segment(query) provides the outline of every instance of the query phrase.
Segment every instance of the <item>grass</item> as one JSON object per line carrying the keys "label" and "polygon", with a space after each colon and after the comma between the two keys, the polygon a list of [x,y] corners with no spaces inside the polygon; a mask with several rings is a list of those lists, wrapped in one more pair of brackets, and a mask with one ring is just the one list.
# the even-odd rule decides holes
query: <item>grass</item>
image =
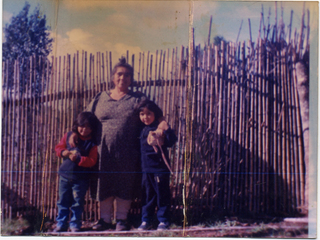
{"label": "grass", "polygon": [[4,236],[21,235],[23,231],[24,230],[30,227],[30,225],[27,220],[20,218],[16,219],[8,219],[4,221],[1,225],[1,235]]}
{"label": "grass", "polygon": [[[308,225],[298,224],[292,227],[286,222],[279,220],[263,221],[259,221],[251,219],[222,218],[195,224],[183,230],[181,225],[172,224],[168,230],[162,231],[145,231],[141,232],[137,231],[117,232],[108,231],[104,232],[91,232],[90,227],[92,223],[88,222],[88,228],[81,235],[77,235],[83,237],[87,235],[94,236],[121,237],[201,237],[243,237],[272,238],[296,238],[300,237],[304,238],[308,236]],[[44,224],[42,229],[40,232],[39,228],[42,221],[35,216],[32,222],[22,218],[4,221],[1,226],[1,235],[4,236],[31,235],[35,236],[50,235],[50,231],[47,229],[51,229],[53,222],[44,219]]]}
{"label": "grass", "polygon": [[31,210],[22,216],[12,219],[7,219],[2,222],[1,223],[1,235],[5,236],[24,235],[35,235],[40,233],[47,232],[51,225],[52,225],[52,221],[47,217],[37,211],[35,211]]}

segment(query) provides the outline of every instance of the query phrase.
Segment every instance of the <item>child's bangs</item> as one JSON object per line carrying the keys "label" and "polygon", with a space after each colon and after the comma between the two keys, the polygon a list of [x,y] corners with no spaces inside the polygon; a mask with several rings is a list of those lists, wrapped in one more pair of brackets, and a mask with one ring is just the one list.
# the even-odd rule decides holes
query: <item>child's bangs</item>
{"label": "child's bangs", "polygon": [[78,123],[80,127],[83,127],[87,125],[87,126],[91,127],[90,122],[86,119],[82,119],[84,120],[80,120]]}

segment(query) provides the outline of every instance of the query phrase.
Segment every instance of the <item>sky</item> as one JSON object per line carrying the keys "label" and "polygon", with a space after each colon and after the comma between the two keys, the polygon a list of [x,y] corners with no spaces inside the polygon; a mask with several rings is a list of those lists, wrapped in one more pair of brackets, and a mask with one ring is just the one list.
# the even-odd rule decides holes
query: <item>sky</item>
{"label": "sky", "polygon": [[[128,49],[130,54],[149,51],[153,53],[157,50],[165,50],[183,46],[187,47],[189,38],[190,15],[194,16],[192,23],[195,30],[195,43],[203,46],[208,37],[211,16],[212,16],[211,39],[215,36],[222,36],[228,41],[236,42],[239,33],[239,42],[250,39],[248,18],[250,20],[253,41],[257,39],[262,9],[264,16],[264,21],[267,25],[270,10],[269,22],[272,26],[275,22],[275,2],[247,1],[232,1],[228,2],[208,1],[120,1],[98,0],[28,0],[31,6],[29,13],[32,13],[34,8],[39,5],[41,13],[47,16],[47,24],[50,28],[51,35],[54,39],[54,48],[52,54],[56,56],[62,56],[84,50],[90,53],[112,51],[113,56],[117,57],[125,54]],[[292,27],[300,30],[303,2],[286,1],[277,3],[277,17],[279,22],[281,15],[281,9],[283,9],[283,18],[286,26],[290,25],[290,14],[293,9],[293,20]],[[2,7],[3,27],[10,22],[11,17],[16,15],[22,10],[25,0],[3,0]],[[310,10],[311,30],[317,28],[318,6],[317,2],[307,1],[304,7]]]}

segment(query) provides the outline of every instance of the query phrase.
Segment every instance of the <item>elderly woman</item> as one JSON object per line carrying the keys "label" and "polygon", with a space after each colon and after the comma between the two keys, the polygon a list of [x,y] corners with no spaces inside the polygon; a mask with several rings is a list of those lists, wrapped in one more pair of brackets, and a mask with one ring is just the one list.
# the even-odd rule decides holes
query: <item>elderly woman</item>
{"label": "elderly woman", "polygon": [[[133,68],[122,58],[118,64],[116,64],[112,72],[112,80],[114,87],[112,90],[99,93],[92,101],[89,105],[86,110],[94,113],[100,121],[102,127],[100,144],[98,148],[99,156],[99,175],[97,187],[97,198],[100,202],[100,219],[92,228],[95,230],[106,230],[112,228],[112,215],[116,221],[116,231],[127,230],[126,220],[135,192],[140,191],[140,160],[139,137],[142,125],[136,109],[140,102],[147,97],[141,93],[129,90],[133,77]],[[115,216],[113,216],[113,209],[115,209]]]}
{"label": "elderly woman", "polygon": [[100,214],[101,218],[92,228],[96,230],[104,230],[112,228],[111,220],[113,215],[113,209],[116,209],[115,216],[116,222],[116,230],[124,230],[127,228],[126,224],[127,214],[130,208],[134,193],[139,187],[137,183],[140,162],[139,141],[138,137],[141,129],[141,124],[138,116],[135,110],[140,101],[146,98],[143,94],[130,91],[129,87],[133,78],[133,68],[125,62],[125,58],[121,60],[114,68],[112,72],[112,80],[114,87],[111,91],[101,92],[94,98],[85,111],[92,111],[100,121],[102,126],[101,137],[101,142],[99,146],[99,155],[100,159],[99,168],[99,176],[97,190],[97,196],[100,203]]}

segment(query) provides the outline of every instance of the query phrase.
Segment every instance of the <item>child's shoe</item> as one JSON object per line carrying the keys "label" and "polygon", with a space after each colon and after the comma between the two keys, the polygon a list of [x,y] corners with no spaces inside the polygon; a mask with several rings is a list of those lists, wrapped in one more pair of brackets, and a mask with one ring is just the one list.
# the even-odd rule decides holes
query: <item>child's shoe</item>
{"label": "child's shoe", "polygon": [[139,231],[149,230],[153,227],[152,226],[150,223],[143,221],[139,227],[138,228]]}
{"label": "child's shoe", "polygon": [[116,227],[116,231],[122,231],[127,230],[127,226],[125,220],[117,220]]}
{"label": "child's shoe", "polygon": [[166,230],[169,228],[169,223],[164,222],[160,222],[160,223],[157,228],[157,231],[161,231]]}
{"label": "child's shoe", "polygon": [[75,227],[71,227],[70,230],[72,232],[79,232],[80,230],[80,228]]}
{"label": "child's shoe", "polygon": [[67,228],[65,227],[60,226],[56,226],[54,230],[52,231],[56,233],[59,232],[66,232],[67,230]]}

